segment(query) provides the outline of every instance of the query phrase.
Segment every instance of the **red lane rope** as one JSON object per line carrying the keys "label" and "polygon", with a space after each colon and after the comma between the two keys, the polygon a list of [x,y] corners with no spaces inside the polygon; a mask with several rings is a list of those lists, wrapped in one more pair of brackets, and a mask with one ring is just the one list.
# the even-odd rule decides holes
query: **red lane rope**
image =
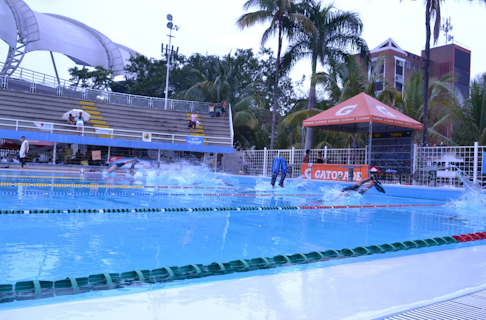
{"label": "red lane rope", "polygon": [[389,208],[410,207],[434,207],[451,206],[453,205],[433,204],[403,204],[401,205],[348,205],[326,206],[299,206],[299,209],[344,209],[365,208]]}

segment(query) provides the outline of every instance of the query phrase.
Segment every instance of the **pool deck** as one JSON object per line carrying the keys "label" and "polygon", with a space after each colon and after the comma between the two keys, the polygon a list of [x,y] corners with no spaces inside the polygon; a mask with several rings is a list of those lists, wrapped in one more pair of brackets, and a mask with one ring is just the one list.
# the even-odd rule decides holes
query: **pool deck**
{"label": "pool deck", "polygon": [[205,284],[97,299],[70,302],[18,309],[0,311],[0,319],[30,320],[53,319],[73,320],[78,319],[106,320],[135,319],[287,319],[373,319],[438,302],[486,288],[486,240],[484,244],[465,248],[361,262],[309,270],[215,282]]}

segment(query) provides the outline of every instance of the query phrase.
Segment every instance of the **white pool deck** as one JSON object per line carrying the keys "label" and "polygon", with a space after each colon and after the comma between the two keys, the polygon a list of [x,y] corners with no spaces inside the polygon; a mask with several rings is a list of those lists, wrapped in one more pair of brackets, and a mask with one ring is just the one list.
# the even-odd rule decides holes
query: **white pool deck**
{"label": "white pool deck", "polygon": [[0,320],[44,319],[75,320],[82,319],[98,320],[144,319],[275,319],[279,320],[286,319],[371,319],[448,299],[486,288],[486,239],[479,245],[465,248],[391,258],[302,271],[224,281],[106,298],[70,302],[18,309],[0,311]]}

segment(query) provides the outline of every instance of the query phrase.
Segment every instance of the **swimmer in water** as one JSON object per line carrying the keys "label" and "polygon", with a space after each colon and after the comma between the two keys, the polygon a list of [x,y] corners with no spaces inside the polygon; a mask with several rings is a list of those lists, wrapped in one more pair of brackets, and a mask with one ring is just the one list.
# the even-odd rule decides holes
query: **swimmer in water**
{"label": "swimmer in water", "polygon": [[[341,190],[344,193],[348,194],[347,191],[355,191],[361,194],[363,194],[371,188],[375,184],[375,180],[372,176],[371,177],[360,180],[356,183]],[[360,189],[361,186],[366,183],[367,183],[364,187]]]}
{"label": "swimmer in water", "polygon": [[110,167],[107,171],[107,173],[110,173],[114,171],[119,168],[123,167],[126,164],[132,162],[132,164],[129,170],[131,175],[135,175],[135,171],[134,169],[135,165],[139,162],[138,158],[134,158],[134,159],[127,160],[122,162],[116,163]]}
{"label": "swimmer in water", "polygon": [[[371,177],[360,180],[356,183],[352,185],[342,189],[340,194],[339,194],[331,200],[337,200],[342,198],[343,197],[348,197],[351,195],[347,192],[352,191],[357,192],[362,195],[374,186],[377,190],[378,191],[382,193],[386,193],[384,189],[378,181],[372,176]],[[312,203],[322,202],[322,200],[318,200],[320,201],[318,201]],[[359,187],[364,186],[361,188]]]}

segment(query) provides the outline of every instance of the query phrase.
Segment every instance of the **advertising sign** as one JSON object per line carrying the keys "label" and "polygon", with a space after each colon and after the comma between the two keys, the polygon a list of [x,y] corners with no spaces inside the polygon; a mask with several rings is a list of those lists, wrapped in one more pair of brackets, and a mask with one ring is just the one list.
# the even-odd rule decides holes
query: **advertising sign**
{"label": "advertising sign", "polygon": [[[325,164],[311,164],[303,163],[301,166],[301,175],[303,175],[305,179],[319,180],[336,181],[348,181],[349,172],[349,168],[343,168],[348,165],[342,164],[343,165]],[[353,181],[356,182],[360,180],[368,177],[368,165],[361,165],[363,166],[354,168]]]}
{"label": "advertising sign", "polygon": [[200,136],[186,136],[186,144],[193,145],[203,145],[204,139],[204,137]]}
{"label": "advertising sign", "polygon": [[93,161],[100,160],[101,160],[101,151],[99,150],[93,150],[92,153],[92,159]]}
{"label": "advertising sign", "polygon": [[152,140],[152,134],[147,132],[144,132],[142,138],[143,141],[146,142],[151,142]]}

